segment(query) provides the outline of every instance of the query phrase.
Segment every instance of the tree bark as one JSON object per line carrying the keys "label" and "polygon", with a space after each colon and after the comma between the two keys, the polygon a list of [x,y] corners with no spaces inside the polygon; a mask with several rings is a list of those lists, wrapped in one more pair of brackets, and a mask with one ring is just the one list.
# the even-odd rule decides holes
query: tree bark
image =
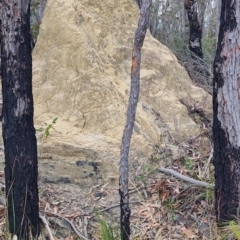
{"label": "tree bark", "polygon": [[140,83],[140,74],[141,54],[141,50],[149,23],[150,15],[151,0],[142,0],[141,14],[137,29],[135,34],[134,45],[132,56],[131,82],[130,94],[127,112],[127,117],[124,131],[122,140],[120,156],[120,167],[119,171],[120,176],[119,181],[120,206],[121,216],[120,220],[121,226],[122,236],[122,240],[130,240],[130,213],[131,213],[129,205],[128,180],[128,160],[130,144],[135,118],[136,111],[139,93]]}
{"label": "tree bark", "polygon": [[219,31],[220,23],[221,7],[221,1],[217,0],[216,1],[216,37],[217,35],[216,40],[216,46],[218,43],[218,39]]}
{"label": "tree bark", "polygon": [[203,29],[205,14],[205,13],[207,6],[211,0],[198,0],[196,1],[198,6],[197,12],[198,14],[198,21],[200,25],[201,29]]}
{"label": "tree bark", "polygon": [[[2,34],[2,14],[0,14],[0,44],[1,46]],[[0,0],[0,13],[2,13],[2,0]]]}
{"label": "tree bark", "polygon": [[156,0],[152,9],[151,17],[150,30],[151,33],[153,37],[156,37],[156,31],[158,26],[159,18],[159,12],[158,14],[159,10],[160,0]]}
{"label": "tree bark", "polygon": [[240,0],[236,1],[222,0],[220,25],[218,45],[214,64],[213,97],[213,111],[214,115],[213,126],[214,153],[215,177],[215,200],[216,218],[219,223],[237,218],[239,217],[240,211],[240,79],[239,75],[240,69],[240,60],[239,56],[240,52],[239,32],[240,24]]}
{"label": "tree bark", "polygon": [[169,40],[169,24],[167,11],[169,6],[170,5],[169,0],[165,0],[167,1],[162,1],[162,14],[161,18],[162,26],[162,30],[161,32],[163,44],[167,45]]}
{"label": "tree bark", "polygon": [[32,72],[31,40],[30,31],[30,0],[10,0],[2,2],[2,32],[1,59],[3,103],[3,116],[2,120],[5,155],[5,174],[8,215],[9,229],[10,233],[17,235],[19,239],[27,240],[31,237],[36,238],[39,234],[38,192],[37,181],[38,175],[37,146],[33,121]]}
{"label": "tree bark", "polygon": [[138,3],[139,9],[141,9],[142,1],[143,0],[136,0],[137,5]]}
{"label": "tree bark", "polygon": [[185,10],[187,11],[190,29],[189,44],[189,50],[193,53],[192,57],[194,58],[195,55],[199,57],[199,58],[203,58],[202,48],[201,43],[202,33],[202,29],[198,19],[197,5],[197,1],[195,0],[184,0],[184,2]]}

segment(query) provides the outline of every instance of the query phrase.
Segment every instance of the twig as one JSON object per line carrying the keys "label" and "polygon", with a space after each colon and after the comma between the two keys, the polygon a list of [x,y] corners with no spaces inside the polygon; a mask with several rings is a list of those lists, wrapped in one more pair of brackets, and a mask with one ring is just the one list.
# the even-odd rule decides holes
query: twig
{"label": "twig", "polygon": [[46,211],[43,212],[49,215],[52,215],[64,220],[69,223],[71,227],[74,231],[78,237],[82,238],[84,240],[90,240],[78,231],[78,230],[72,222],[66,218],[65,218],[62,216],[58,214]]}
{"label": "twig", "polygon": [[87,235],[88,221],[87,217],[83,216],[83,222],[82,220],[83,228],[83,232],[86,237]]}
{"label": "twig", "polygon": [[210,164],[211,160],[213,156],[213,149],[212,147],[211,152],[207,161],[207,162],[205,166],[204,175],[206,175],[207,170]]}
{"label": "twig", "polygon": [[[120,207],[120,203],[118,203],[118,204],[110,206],[111,207],[107,207],[96,212],[95,214],[91,213],[88,215],[93,214],[88,220],[88,222],[93,218],[98,215],[98,214],[109,210],[113,208]],[[129,204],[142,203],[139,201],[131,201],[133,202],[129,202]]]}
{"label": "twig", "polygon": [[197,180],[194,179],[183,175],[171,169],[163,168],[159,168],[159,171],[167,174],[173,175],[173,176],[190,183],[197,186],[202,187],[212,188],[215,185],[211,184],[210,184],[206,182],[204,182]]}
{"label": "twig", "polygon": [[[91,219],[92,219],[98,215],[98,214],[109,210],[113,208],[120,207],[120,203],[118,203],[118,204],[110,206],[110,207],[105,208],[98,211],[94,214],[92,213],[88,213],[90,214],[88,215],[93,214],[88,220],[87,225],[87,227],[89,223]],[[129,202],[129,204],[140,203],[142,202],[139,201],[132,201],[134,202]]]}
{"label": "twig", "polygon": [[133,193],[142,191],[143,189],[147,189],[156,185],[157,184],[149,184],[151,185],[144,186],[136,187],[128,192],[130,193],[128,194],[133,194]]}
{"label": "twig", "polygon": [[[119,207],[120,205],[120,203],[118,203],[118,204],[107,207],[98,211],[95,211],[97,212],[90,217],[92,218],[99,214],[100,213],[107,211],[113,208]],[[142,203],[139,201],[131,201],[133,202],[129,202],[129,204]],[[90,214],[92,214],[91,212]]]}
{"label": "twig", "polygon": [[147,199],[148,195],[147,194],[146,187],[145,187],[143,182],[141,180],[142,187],[142,191],[146,199]]}
{"label": "twig", "polygon": [[47,220],[44,215],[43,216],[40,212],[39,217],[41,219],[45,226],[49,236],[50,240],[54,240],[54,238],[51,231]]}

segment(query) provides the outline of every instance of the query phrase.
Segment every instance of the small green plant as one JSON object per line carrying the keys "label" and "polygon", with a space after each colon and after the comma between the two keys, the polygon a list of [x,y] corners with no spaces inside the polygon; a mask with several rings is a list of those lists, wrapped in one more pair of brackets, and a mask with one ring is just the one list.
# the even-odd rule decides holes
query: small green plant
{"label": "small green plant", "polygon": [[229,224],[230,228],[237,240],[240,240],[240,229],[239,225],[237,225],[235,221],[230,221]]}
{"label": "small green plant", "polygon": [[207,200],[211,200],[211,202],[214,198],[214,188],[207,188],[206,191],[206,198]]}
{"label": "small green plant", "polygon": [[50,132],[51,129],[55,130],[53,126],[57,122],[58,118],[54,118],[51,124],[43,123],[47,126],[45,127],[46,128],[42,127],[38,129],[35,130],[41,133],[41,138],[45,137],[46,138],[49,136]]}
{"label": "small green plant", "polygon": [[106,223],[107,222],[102,219],[99,220],[100,224],[100,230],[101,238],[104,240],[116,240],[120,239],[116,236],[114,236],[114,230],[112,226]]}
{"label": "small green plant", "polygon": [[163,203],[163,204],[168,210],[168,215],[170,220],[173,221],[174,221],[175,215],[176,210],[177,210],[175,206],[175,201],[171,200],[165,200]]}
{"label": "small green plant", "polygon": [[184,164],[187,170],[189,170],[193,169],[194,165],[195,167],[195,162],[192,160],[186,157],[184,159]]}
{"label": "small green plant", "polygon": [[142,170],[143,172],[137,176],[136,177],[136,181],[143,181],[147,179],[150,175],[154,174],[157,169],[157,165],[155,164],[148,164],[150,165],[145,165]]}
{"label": "small green plant", "polygon": [[35,42],[37,38],[37,37],[39,34],[40,24],[32,24],[30,28],[30,31],[32,36],[34,40]]}
{"label": "small green plant", "polygon": [[163,158],[163,156],[161,154],[157,153],[153,153],[152,155],[151,153],[150,159],[152,162],[156,162]]}

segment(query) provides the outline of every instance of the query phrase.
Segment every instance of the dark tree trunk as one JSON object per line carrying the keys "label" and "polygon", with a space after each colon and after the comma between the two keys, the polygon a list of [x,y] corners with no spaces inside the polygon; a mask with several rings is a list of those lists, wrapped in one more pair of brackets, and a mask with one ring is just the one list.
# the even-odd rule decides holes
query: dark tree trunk
{"label": "dark tree trunk", "polygon": [[240,79],[239,75],[240,71],[240,57],[239,59],[240,49],[239,35],[240,21],[239,17],[240,11],[240,0],[236,1],[222,0],[220,25],[218,46],[214,63],[213,101],[213,111],[214,115],[213,128],[215,176],[215,199],[216,217],[218,222],[228,221],[239,217],[240,203],[240,118]]}
{"label": "dark tree trunk", "polygon": [[119,181],[120,207],[121,215],[120,224],[121,222],[122,240],[130,240],[130,213],[131,213],[129,205],[128,180],[128,160],[130,144],[135,118],[136,111],[139,93],[140,83],[140,74],[141,54],[141,50],[149,23],[150,15],[151,0],[142,0],[141,15],[135,35],[132,57],[131,82],[131,86],[128,106],[127,113],[127,117],[124,131],[122,141],[120,156],[120,167],[119,171],[120,176]]}
{"label": "dark tree trunk", "polygon": [[3,112],[2,127],[3,125],[3,136],[5,152],[5,176],[8,211],[9,231],[20,239],[28,240],[32,235],[35,239],[39,234],[38,193],[37,181],[38,175],[37,148],[34,125],[33,124],[33,107],[32,84],[32,66],[31,47],[30,24],[29,15],[30,17],[30,0],[9,0],[2,2],[2,43],[1,47],[2,53],[1,57],[2,63],[1,69],[2,71]]}
{"label": "dark tree trunk", "polygon": [[189,44],[189,50],[193,53],[192,57],[194,58],[195,55],[199,57],[199,58],[203,58],[203,56],[201,44],[202,32],[202,28],[199,22],[198,18],[197,5],[197,1],[195,0],[184,0],[184,2],[185,10],[187,11],[190,29]]}
{"label": "dark tree trunk", "polygon": [[142,1],[144,0],[136,0],[136,2],[138,5],[141,10]]}

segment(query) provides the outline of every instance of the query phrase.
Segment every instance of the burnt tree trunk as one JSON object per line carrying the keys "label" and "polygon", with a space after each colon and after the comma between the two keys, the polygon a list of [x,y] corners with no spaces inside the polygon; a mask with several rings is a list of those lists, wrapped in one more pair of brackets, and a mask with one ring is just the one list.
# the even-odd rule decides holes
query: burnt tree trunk
{"label": "burnt tree trunk", "polygon": [[240,211],[240,79],[239,75],[240,71],[240,43],[239,41],[240,37],[239,33],[240,23],[240,0],[236,1],[222,0],[219,36],[218,45],[214,65],[213,96],[213,111],[214,115],[213,128],[214,152],[215,178],[215,200],[216,218],[219,223],[239,217]]}
{"label": "burnt tree trunk", "polygon": [[134,44],[132,56],[131,83],[130,93],[128,105],[126,122],[122,140],[120,156],[120,167],[119,171],[120,176],[119,181],[120,207],[121,215],[120,219],[122,235],[121,236],[123,240],[127,240],[130,239],[130,213],[131,213],[129,205],[128,180],[128,160],[130,144],[135,118],[140,86],[140,74],[141,54],[141,50],[149,23],[150,15],[151,0],[142,0],[141,11],[141,15],[139,20],[138,27],[135,34]]}
{"label": "burnt tree trunk", "polygon": [[193,53],[192,57],[198,56],[199,58],[203,58],[202,46],[201,45],[202,31],[202,27],[200,24],[198,19],[197,2],[196,0],[184,0],[184,2],[185,10],[187,11],[189,24],[190,28],[189,43],[189,50]]}
{"label": "burnt tree trunk", "polygon": [[143,0],[136,0],[136,2],[138,5],[141,10],[142,1]]}
{"label": "burnt tree trunk", "polygon": [[31,237],[35,238],[39,235],[38,190],[37,183],[38,173],[37,148],[34,125],[33,124],[33,107],[32,84],[32,66],[31,47],[30,24],[30,0],[9,0],[2,2],[2,32],[1,59],[3,103],[3,116],[2,120],[5,155],[5,176],[8,213],[9,229],[10,233],[17,235],[19,239],[27,240]]}

